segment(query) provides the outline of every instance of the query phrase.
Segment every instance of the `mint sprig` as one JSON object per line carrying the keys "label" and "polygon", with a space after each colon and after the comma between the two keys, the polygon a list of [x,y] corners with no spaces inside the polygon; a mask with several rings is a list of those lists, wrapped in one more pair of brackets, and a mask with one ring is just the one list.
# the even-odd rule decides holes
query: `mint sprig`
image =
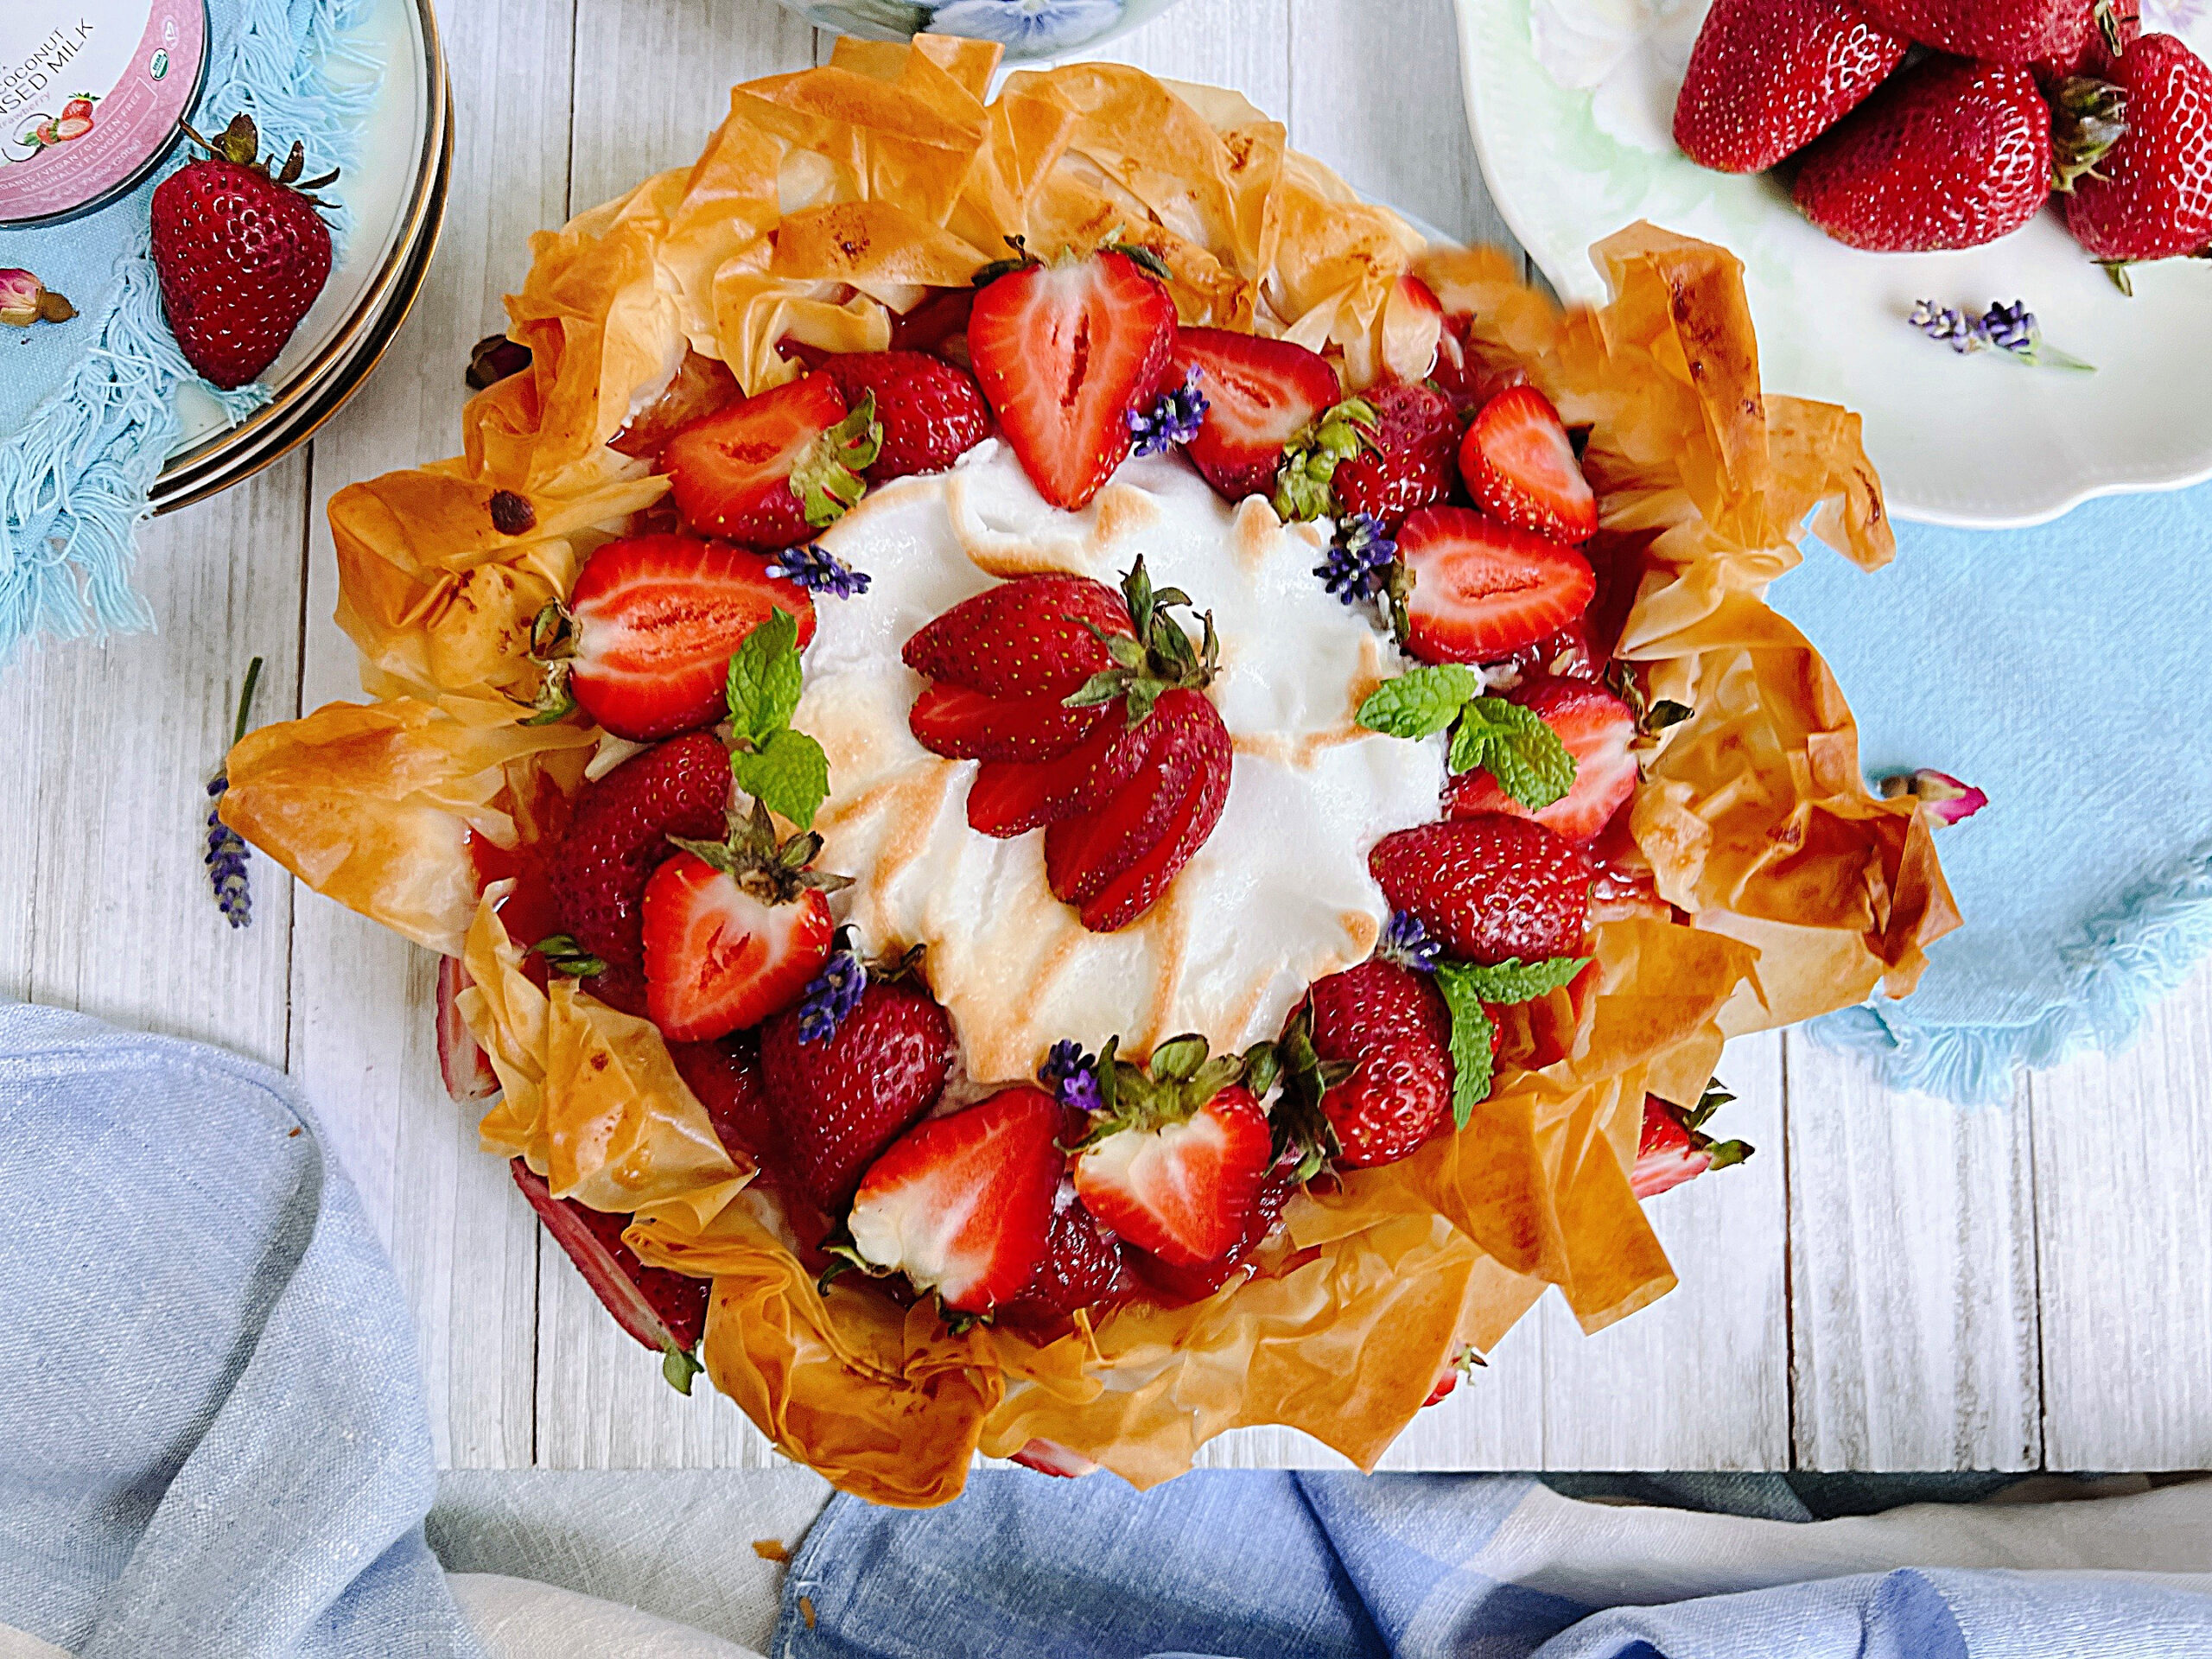
{"label": "mint sprig", "polygon": [[1489,1096],[1494,1075],[1491,1045],[1495,1027],[1484,1004],[1508,1005],[1528,1002],[1568,984],[1589,963],[1589,957],[1557,957],[1527,964],[1515,959],[1491,966],[1453,960],[1440,963],[1434,976],[1451,1016],[1451,1052],[1454,1066],[1453,1114],[1455,1128],[1465,1128],[1476,1106]]}
{"label": "mint sprig", "polygon": [[1454,774],[1478,769],[1488,772],[1511,798],[1530,811],[1539,811],[1565,798],[1573,785],[1577,764],[1555,732],[1532,709],[1484,693],[1481,676],[1465,665],[1447,664],[1420,667],[1381,684],[1363,703],[1356,716],[1360,726],[1382,734],[1414,741],[1425,739],[1456,724],[1447,762]]}
{"label": "mint sprig", "polygon": [[1364,700],[1356,716],[1360,726],[1385,734],[1418,741],[1447,728],[1470,701],[1479,697],[1484,683],[1478,671],[1463,664],[1449,664],[1421,667],[1383,683]]}
{"label": "mint sprig", "polygon": [[777,607],[747,635],[732,658],[726,683],[726,699],[731,726],[731,767],[739,788],[802,830],[809,829],[829,791],[827,755],[815,739],[790,727],[804,689],[796,619]]}

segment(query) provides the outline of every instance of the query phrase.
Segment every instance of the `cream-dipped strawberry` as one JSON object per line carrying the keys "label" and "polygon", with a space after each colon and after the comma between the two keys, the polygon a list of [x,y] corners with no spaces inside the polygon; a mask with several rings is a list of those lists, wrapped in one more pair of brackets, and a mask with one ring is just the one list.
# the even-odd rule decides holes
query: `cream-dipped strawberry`
{"label": "cream-dipped strawberry", "polygon": [[881,435],[869,397],[850,406],[830,376],[809,374],[734,404],[677,433],[662,447],[659,465],[671,479],[671,494],[686,524],[696,531],[768,550],[798,545],[840,517],[866,493],[862,475],[876,461]]}

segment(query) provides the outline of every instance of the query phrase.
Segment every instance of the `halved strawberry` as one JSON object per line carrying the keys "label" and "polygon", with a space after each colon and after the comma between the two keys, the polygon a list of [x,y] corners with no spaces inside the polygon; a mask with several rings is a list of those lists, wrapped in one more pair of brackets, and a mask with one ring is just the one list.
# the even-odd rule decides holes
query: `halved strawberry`
{"label": "halved strawberry", "polygon": [[1682,1184],[1709,1170],[1741,1164],[1754,1150],[1741,1140],[1718,1143],[1701,1128],[1717,1108],[1734,1098],[1715,1083],[1695,1109],[1685,1109],[1647,1094],[1637,1160],[1630,1173],[1631,1192],[1637,1199],[1648,1198]]}
{"label": "halved strawberry", "polygon": [[1584,476],[1566,429],[1551,402],[1532,386],[1522,385],[1502,393],[1484,405],[1467,430],[1458,457],[1461,474],[1476,504],[1497,520],[1567,543],[1578,543],[1595,534],[1599,517],[1595,495]]}
{"label": "halved strawberry", "polygon": [[809,374],[737,403],[680,431],[663,447],[660,465],[671,477],[672,494],[687,525],[698,531],[769,550],[802,543],[859,500],[866,489],[860,474],[875,461],[880,435],[869,403],[851,410],[830,377]]}
{"label": "halved strawberry", "polygon": [[975,379],[965,369],[919,350],[895,350],[833,354],[824,358],[820,369],[836,383],[849,406],[857,406],[864,397],[872,397],[881,434],[880,448],[867,475],[873,484],[905,476],[943,471],[989,435],[992,417]]}
{"label": "halved strawberry", "polygon": [[593,719],[619,737],[644,741],[712,724],[724,716],[728,664],[744,638],[776,607],[795,618],[801,649],[811,639],[816,624],[812,599],[803,585],[766,574],[771,562],[758,553],[688,536],[663,534],[624,538],[601,545],[584,564],[566,604],[572,636],[569,685],[576,701]]}
{"label": "halved strawberry", "polygon": [[1370,853],[1370,871],[1394,910],[1410,913],[1453,954],[1474,963],[1535,962],[1576,953],[1586,931],[1593,877],[1587,856],[1554,832],[1526,818],[1491,816],[1417,826],[1386,836]]}
{"label": "halved strawberry", "polygon": [[1071,511],[1087,505],[1129,452],[1128,412],[1151,396],[1168,360],[1176,327],[1176,307],[1163,285],[1126,253],[1101,250],[1085,257],[1052,264],[1027,264],[998,276],[976,294],[969,320],[968,342],[974,371],[1014,452],[1044,498]]}
{"label": "halved strawberry", "polygon": [[645,1347],[663,1354],[663,1376],[680,1392],[689,1395],[691,1379],[702,1368],[692,1354],[702,1340],[711,1281],[643,1265],[621,1239],[630,1217],[599,1211],[574,1200],[554,1198],[546,1181],[518,1157],[510,1161],[513,1180],[547,1230],[622,1329]]}
{"label": "halved strawberry", "polygon": [[910,710],[909,726],[917,741],[934,753],[953,759],[1008,762],[1046,762],[1069,753],[1093,736],[1113,713],[1104,707],[1067,708],[1060,694],[1020,697],[995,697],[957,684],[940,683],[927,687]]}
{"label": "halved strawberry", "polygon": [[1234,1276],[1249,1276],[1250,1256],[1278,1226],[1283,1208],[1300,1188],[1297,1156],[1293,1153],[1272,1165],[1262,1179],[1242,1235],[1227,1252],[1203,1263],[1173,1263],[1124,1243],[1123,1256],[1134,1275],[1161,1305],[1172,1306],[1199,1301],[1215,1294]]}
{"label": "halved strawberry", "polygon": [[1410,627],[1408,649],[1426,662],[1493,662],[1560,630],[1583,614],[1595,593],[1595,577],[1587,559],[1571,549],[1465,508],[1433,505],[1408,515],[1397,533],[1399,556],[1415,581],[1407,607]]}
{"label": "halved strawberry", "polygon": [[921,1122],[888,1147],[862,1177],[849,1218],[855,1256],[872,1271],[903,1273],[918,1290],[936,1292],[948,1310],[985,1314],[1021,1294],[1042,1258],[1065,1158],[1057,1145],[1063,1115],[1058,1103],[1038,1089],[1024,1086],[1002,1091],[974,1106]]}
{"label": "halved strawberry", "polygon": [[671,1042],[708,1041],[760,1021],[797,1001],[830,954],[835,931],[825,892],[847,884],[844,878],[817,875],[805,868],[820,845],[819,836],[801,835],[779,847],[766,809],[757,804],[751,823],[733,821],[728,842],[677,840],[681,851],[654,872],[645,890],[643,938],[649,1013]]}
{"label": "halved strawberry", "polygon": [[1573,842],[1587,842],[1598,835],[1633,794],[1639,772],[1630,746],[1637,734],[1635,715],[1626,703],[1599,684],[1582,679],[1554,678],[1534,681],[1510,694],[1510,700],[1532,709],[1553,728],[1575,762],[1574,782],[1567,796],[1533,813],[1510,797],[1485,771],[1460,773],[1446,786],[1446,817],[1461,819],[1491,813],[1532,818]]}
{"label": "halved strawberry", "polygon": [[1136,772],[1150,748],[1143,727],[1131,728],[1116,711],[1077,748],[1057,759],[1039,762],[985,761],[978,769],[967,797],[967,817],[971,828],[995,838],[1010,838],[1099,807]]}
{"label": "halved strawberry", "polygon": [[658,458],[671,437],[742,398],[742,389],[726,364],[688,350],[666,388],[655,401],[629,420],[608,442],[608,447],[632,458]]}
{"label": "halved strawberry", "polygon": [[925,677],[1000,697],[1070,695],[1112,661],[1106,647],[1090,630],[1091,626],[1108,634],[1130,634],[1134,628],[1123,598],[1103,583],[1087,577],[1055,574],[1020,577],[988,588],[936,617],[908,639],[901,653],[906,665]]}
{"label": "halved strawberry", "polygon": [[1447,397],[1426,385],[1382,381],[1359,394],[1377,415],[1371,446],[1337,466],[1332,485],[1338,518],[1365,512],[1380,519],[1386,531],[1394,531],[1408,512],[1446,499],[1454,478],[1460,423]]}
{"label": "halved strawberry", "polygon": [[1243,1063],[1232,1055],[1207,1059],[1205,1039],[1190,1035],[1159,1046],[1147,1070],[1119,1066],[1111,1097],[1075,1165],[1075,1189],[1091,1214],[1131,1244],[1171,1264],[1192,1265],[1217,1261],[1236,1248],[1245,1234],[1256,1194],[1275,1157],[1268,1116],[1243,1082]]}
{"label": "halved strawberry", "polygon": [[1335,370],[1321,356],[1294,342],[1221,329],[1194,327],[1178,330],[1171,359],[1171,378],[1179,383],[1195,367],[1209,406],[1196,435],[1185,445],[1185,454],[1217,492],[1230,501],[1272,494],[1284,447],[1343,396]]}

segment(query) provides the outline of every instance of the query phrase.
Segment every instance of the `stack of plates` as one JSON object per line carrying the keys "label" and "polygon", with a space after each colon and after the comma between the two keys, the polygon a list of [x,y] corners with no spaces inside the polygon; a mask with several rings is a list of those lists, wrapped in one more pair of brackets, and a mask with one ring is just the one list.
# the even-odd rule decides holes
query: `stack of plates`
{"label": "stack of plates", "polygon": [[275,394],[269,404],[232,428],[201,388],[188,382],[177,394],[183,432],[150,494],[156,512],[172,511],[237,483],[294,449],[331,416],[378,361],[421,289],[442,219],[450,165],[452,121],[446,71],[429,0],[375,0],[352,41],[373,67],[343,60],[328,66],[332,79],[373,80],[379,89],[359,136],[356,162],[333,188],[352,213],[352,228],[327,284],[264,379]]}

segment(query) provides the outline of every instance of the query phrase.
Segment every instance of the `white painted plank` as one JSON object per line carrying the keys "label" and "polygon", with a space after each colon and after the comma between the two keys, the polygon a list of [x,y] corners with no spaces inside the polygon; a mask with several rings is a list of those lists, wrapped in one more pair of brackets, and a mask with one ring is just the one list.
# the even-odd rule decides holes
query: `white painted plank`
{"label": "white painted plank", "polygon": [[2055,1470],[2153,1470],[2212,1468],[2212,969],[2203,969],[2153,1014],[2134,1047],[2120,1057],[2088,1056],[2031,1079],[2044,1352],[2045,1460]]}
{"label": "white painted plank", "polygon": [[272,1065],[283,1065],[289,879],[264,857],[251,860],[255,924],[233,931],[219,914],[203,865],[207,783],[228,747],[238,685],[251,656],[267,658],[256,705],[260,721],[289,717],[296,684],[304,464],[296,457],[233,491],[143,528],[136,576],[161,626],[157,633],[46,645],[26,652],[0,680],[0,726],[11,734],[12,763],[0,772],[0,822],[10,828],[8,855],[0,863],[0,990],[154,1031],[211,1041]]}
{"label": "white painted plank", "polygon": [[1283,28],[1284,0],[1184,0],[1144,27],[1069,60],[1094,60],[1132,64],[1158,76],[1234,89],[1266,113],[1288,123],[1294,45]]}
{"label": "white painted plank", "polygon": [[[527,1465],[531,1459],[537,1230],[499,1160],[478,1151],[473,1112],[453,1105],[438,1082],[431,1027],[431,956],[317,897],[300,903],[294,951],[294,1060],[386,1241],[417,1319],[439,1459],[458,1467]],[[334,553],[321,510],[329,493],[346,483],[458,451],[467,352],[476,339],[505,327],[499,298],[527,270],[529,233],[566,215],[571,41],[569,9],[507,0],[446,10],[442,16],[454,88],[457,125],[451,206],[424,293],[377,373],[315,442],[305,703],[359,696],[354,652],[329,620],[336,600]]]}
{"label": "white painted plank", "polygon": [[2022,1469],[2037,1466],[2042,1451],[2032,1182],[2027,1103],[1977,1110],[1926,1096],[1885,1093],[1861,1061],[1793,1034],[1786,1041],[1796,1458],[1802,1467],[1830,1470]]}
{"label": "white painted plank", "polygon": [[1649,1215],[1681,1282],[1666,1298],[1594,1336],[1586,1337],[1560,1298],[1549,1295],[1538,1309],[1543,1363],[1543,1467],[1557,1470],[1767,1470],[1789,1467],[1787,1198],[1782,1038],[1770,1034],[1738,1040],[1726,1051],[1718,1074],[1739,1097],[1708,1125],[1718,1139],[1743,1138],[1756,1149],[1746,1164],[1704,1176],[1649,1201]]}

